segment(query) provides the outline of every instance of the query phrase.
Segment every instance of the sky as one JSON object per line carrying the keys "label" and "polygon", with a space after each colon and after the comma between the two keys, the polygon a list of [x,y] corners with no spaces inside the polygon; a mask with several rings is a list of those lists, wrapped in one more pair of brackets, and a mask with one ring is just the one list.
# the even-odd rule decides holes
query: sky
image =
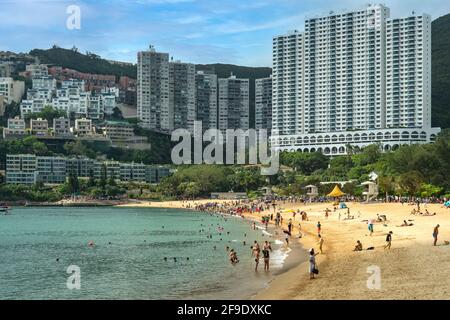
{"label": "sky", "polygon": [[[104,58],[135,63],[137,52],[148,48],[150,44],[154,45],[157,51],[167,52],[177,60],[194,63],[229,63],[248,66],[271,66],[272,37],[284,33],[289,30],[304,30],[305,17],[327,14],[331,11],[350,10],[361,8],[368,3],[382,3],[391,8],[391,17],[401,17],[409,15],[412,11],[431,14],[433,19],[437,18],[450,12],[450,0],[386,0],[382,2],[371,2],[367,0],[0,0],[0,51],[27,52],[34,48],[45,49],[55,45],[65,48],[77,47],[80,52],[90,51]],[[73,4],[80,8],[80,29],[67,29],[67,21],[70,15],[66,9]]]}

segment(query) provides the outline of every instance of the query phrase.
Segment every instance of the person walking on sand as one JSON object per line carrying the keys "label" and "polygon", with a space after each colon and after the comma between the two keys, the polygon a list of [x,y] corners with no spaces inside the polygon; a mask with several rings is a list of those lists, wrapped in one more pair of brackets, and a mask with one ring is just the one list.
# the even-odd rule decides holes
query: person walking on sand
{"label": "person walking on sand", "polygon": [[440,225],[438,224],[434,229],[433,234],[434,242],[434,246],[438,245],[437,244],[439,229]]}
{"label": "person walking on sand", "polygon": [[324,241],[323,237],[319,234],[318,244],[319,246],[320,253],[323,254],[323,245]]}
{"label": "person walking on sand", "polygon": [[320,220],[317,224],[317,228],[318,236],[320,236],[321,232],[321,225]]}
{"label": "person walking on sand", "polygon": [[315,258],[317,254],[315,253],[313,248],[311,248],[309,252],[310,256],[309,257],[309,263],[310,263],[309,267],[310,279],[314,279],[314,275],[318,273],[318,269],[316,267],[316,262]]}
{"label": "person walking on sand", "polygon": [[384,249],[391,249],[392,237],[393,232],[391,231],[387,234],[386,239],[386,246],[385,244]]}
{"label": "person walking on sand", "polygon": [[370,235],[371,237],[374,231],[373,222],[373,221],[374,220],[370,219],[368,221],[368,229],[370,233]]}

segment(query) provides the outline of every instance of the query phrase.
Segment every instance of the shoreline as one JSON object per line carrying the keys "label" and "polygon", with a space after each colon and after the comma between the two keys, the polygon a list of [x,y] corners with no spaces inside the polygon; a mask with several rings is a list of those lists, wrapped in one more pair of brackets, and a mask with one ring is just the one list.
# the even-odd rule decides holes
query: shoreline
{"label": "shoreline", "polygon": [[[386,203],[346,203],[355,219],[345,220],[348,210],[338,210],[334,212],[332,203],[294,203],[277,201],[277,209],[286,210],[292,209],[305,211],[308,215],[309,221],[301,221],[299,216],[293,217],[294,227],[291,243],[298,243],[299,250],[292,250],[285,260],[281,271],[272,271],[266,286],[247,298],[255,300],[335,300],[353,300],[368,299],[379,300],[450,299],[450,244],[450,210],[439,204],[421,204],[422,213],[425,209],[437,215],[412,215],[411,210],[416,208],[416,204]],[[193,207],[197,204],[212,202],[225,202],[233,200],[198,200],[189,201],[145,202],[121,204],[113,207],[122,207],[180,209],[188,211],[196,211]],[[322,225],[322,235],[324,239],[323,252],[315,258],[320,272],[315,280],[309,280],[308,260],[294,258],[297,252],[304,253],[310,248],[318,249],[316,225],[319,220]],[[380,270],[381,288],[375,289],[367,287],[373,266]],[[367,226],[367,220],[377,218],[377,214],[387,215],[387,222],[374,223],[374,233],[370,236]],[[437,224],[441,225],[437,246],[433,246],[432,231]],[[392,249],[384,250],[386,233],[393,231]],[[250,221],[255,220],[260,224],[260,214],[244,214],[244,219],[250,227]],[[357,239],[362,242],[364,250],[360,252],[353,252]],[[280,239],[281,232],[277,235],[272,223],[268,226],[274,231],[271,240]],[[302,239],[296,239],[299,221],[301,225]],[[324,214],[326,207],[332,210],[327,220]],[[293,215],[283,212],[284,223]],[[403,221],[408,221],[412,226],[402,227]],[[368,251],[369,246],[375,249]]]}
{"label": "shoreline", "polygon": [[[298,227],[294,225],[289,247],[290,250],[287,254],[280,269],[274,271],[270,270],[270,278],[264,287],[250,295],[241,299],[256,300],[262,299],[259,297],[266,292],[270,292],[274,290],[274,284],[277,288],[279,283],[283,283],[282,276],[294,271],[298,274],[298,268],[308,263],[308,251],[305,246],[305,241],[301,242],[299,238],[294,235],[298,234]],[[133,202],[116,206],[119,207],[146,208],[180,209],[206,213],[194,209],[195,205],[211,202],[222,203],[233,202],[236,200],[220,200],[203,199],[199,200],[181,201],[149,202],[145,201],[141,202]],[[273,221],[270,221],[268,232],[272,234],[271,238],[271,242],[277,240],[284,243],[283,233],[278,231],[283,230],[283,226],[277,229]],[[262,226],[259,215],[264,214],[263,212],[257,214],[243,213],[244,221],[253,221]],[[234,217],[240,220],[243,219],[238,216],[216,213],[220,215]],[[309,232],[302,229],[303,239]],[[264,269],[264,264],[261,258],[259,267]],[[185,208],[188,204],[191,208]],[[306,265],[303,270],[307,270]],[[250,269],[249,272],[255,272]]]}
{"label": "shoreline", "polygon": [[[417,215],[410,215],[415,205],[396,203],[346,203],[355,219],[345,220],[346,210],[333,211],[333,203],[293,203],[278,201],[278,209],[298,209],[307,212],[309,220],[301,222],[303,238],[299,241],[304,249],[313,248],[318,249],[316,225],[319,220],[322,225],[322,235],[324,239],[323,252],[315,258],[320,272],[316,279],[310,281],[308,270],[309,262],[305,261],[274,277],[269,283],[268,287],[261,290],[251,298],[255,300],[314,300],[318,299],[327,300],[339,299],[346,300],[375,299],[373,300],[398,299],[412,300],[417,299],[450,299],[450,246],[444,242],[450,241],[450,210],[439,204],[421,204],[422,212],[426,209],[431,213],[437,212],[435,216]],[[200,200],[192,201],[139,203],[124,206],[143,207],[183,208],[187,203],[192,205],[216,200]],[[371,274],[369,269],[375,266],[380,270],[381,288],[377,289],[369,288],[367,283]],[[377,214],[386,215],[388,219],[385,223],[375,223],[373,236],[370,236],[367,227],[367,219],[377,219]],[[439,235],[438,246],[433,247],[432,230],[438,223],[441,227]],[[384,250],[386,233],[393,231],[392,249]],[[364,249],[374,246],[374,250],[357,252],[352,251],[358,239],[362,242]],[[324,212],[326,208],[331,209],[330,217],[326,220]],[[405,220],[414,225],[409,227],[400,227]],[[293,234],[297,234],[297,224],[301,218],[297,217]],[[246,218],[252,217],[258,219],[258,214],[245,214]],[[283,213],[283,217],[286,222],[292,215]]]}

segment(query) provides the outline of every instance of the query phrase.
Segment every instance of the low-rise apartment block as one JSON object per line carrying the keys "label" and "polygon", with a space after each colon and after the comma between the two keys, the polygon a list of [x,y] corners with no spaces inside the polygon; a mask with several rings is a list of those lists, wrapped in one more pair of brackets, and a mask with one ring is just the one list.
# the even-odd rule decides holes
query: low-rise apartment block
{"label": "low-rise apartment block", "polygon": [[3,129],[3,138],[5,138],[9,136],[22,136],[26,134],[26,127],[25,120],[20,118],[21,117],[15,116],[17,117],[8,119],[8,127]]}
{"label": "low-rise apartment block", "polygon": [[76,119],[75,122],[74,132],[78,137],[90,135],[93,133],[92,126],[92,120],[90,119],[83,118],[81,119]]}
{"label": "low-rise apartment block", "polygon": [[6,182],[10,184],[33,184],[37,182],[42,182],[46,184],[60,184],[64,183],[69,175],[73,175],[79,178],[88,178],[92,177],[97,180],[104,179],[111,179],[123,181],[129,181],[144,182],[154,184],[158,183],[165,177],[170,176],[170,168],[163,166],[149,165],[145,165],[141,163],[122,163],[117,161],[109,160],[100,161],[82,157],[68,158],[56,156],[39,156],[28,154],[19,154],[15,155],[7,155],[6,170]]}
{"label": "low-rise apartment block", "polygon": [[38,118],[36,119],[31,119],[30,121],[30,125],[31,131],[33,134],[40,135],[47,135],[48,133],[48,123],[47,119]]}

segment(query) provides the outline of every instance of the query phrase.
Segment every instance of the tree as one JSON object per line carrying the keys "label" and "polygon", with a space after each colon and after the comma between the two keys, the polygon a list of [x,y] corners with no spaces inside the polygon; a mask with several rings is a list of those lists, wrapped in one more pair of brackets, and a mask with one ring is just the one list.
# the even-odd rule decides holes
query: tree
{"label": "tree", "polygon": [[441,187],[435,186],[431,184],[422,184],[420,191],[421,198],[422,197],[427,198],[441,195],[444,189]]}
{"label": "tree", "polygon": [[99,183],[99,185],[104,192],[106,190],[107,180],[107,170],[106,165],[102,164],[101,173],[101,177]]}
{"label": "tree", "polygon": [[386,196],[386,200],[387,199],[389,194],[391,194],[395,193],[396,187],[396,182],[394,177],[390,176],[380,176],[378,179],[378,184],[381,190],[380,191],[384,192]]}
{"label": "tree", "polygon": [[110,186],[117,186],[117,184],[113,176],[111,176],[108,180],[107,184]]}
{"label": "tree", "polygon": [[403,174],[399,176],[399,185],[401,193],[405,195],[413,196],[417,195],[420,189],[423,182],[423,178],[421,174],[419,172],[415,171],[411,171]]}
{"label": "tree", "polygon": [[71,173],[70,172],[68,179],[68,191],[70,194],[74,194],[79,192],[80,191],[80,187],[78,178],[75,174]]}
{"label": "tree", "polygon": [[318,152],[312,153],[290,152],[283,152],[280,156],[281,165],[282,164],[293,168],[300,173],[307,175],[309,175],[316,171],[320,169],[327,169],[329,160],[324,154]]}
{"label": "tree", "polygon": [[91,168],[89,171],[89,178],[87,186],[90,188],[95,186],[96,184],[94,173],[94,172]]}
{"label": "tree", "polygon": [[64,149],[68,155],[72,155],[85,156],[91,158],[95,158],[96,154],[93,150],[86,146],[82,141],[79,140],[75,142],[68,142],[64,144]]}

